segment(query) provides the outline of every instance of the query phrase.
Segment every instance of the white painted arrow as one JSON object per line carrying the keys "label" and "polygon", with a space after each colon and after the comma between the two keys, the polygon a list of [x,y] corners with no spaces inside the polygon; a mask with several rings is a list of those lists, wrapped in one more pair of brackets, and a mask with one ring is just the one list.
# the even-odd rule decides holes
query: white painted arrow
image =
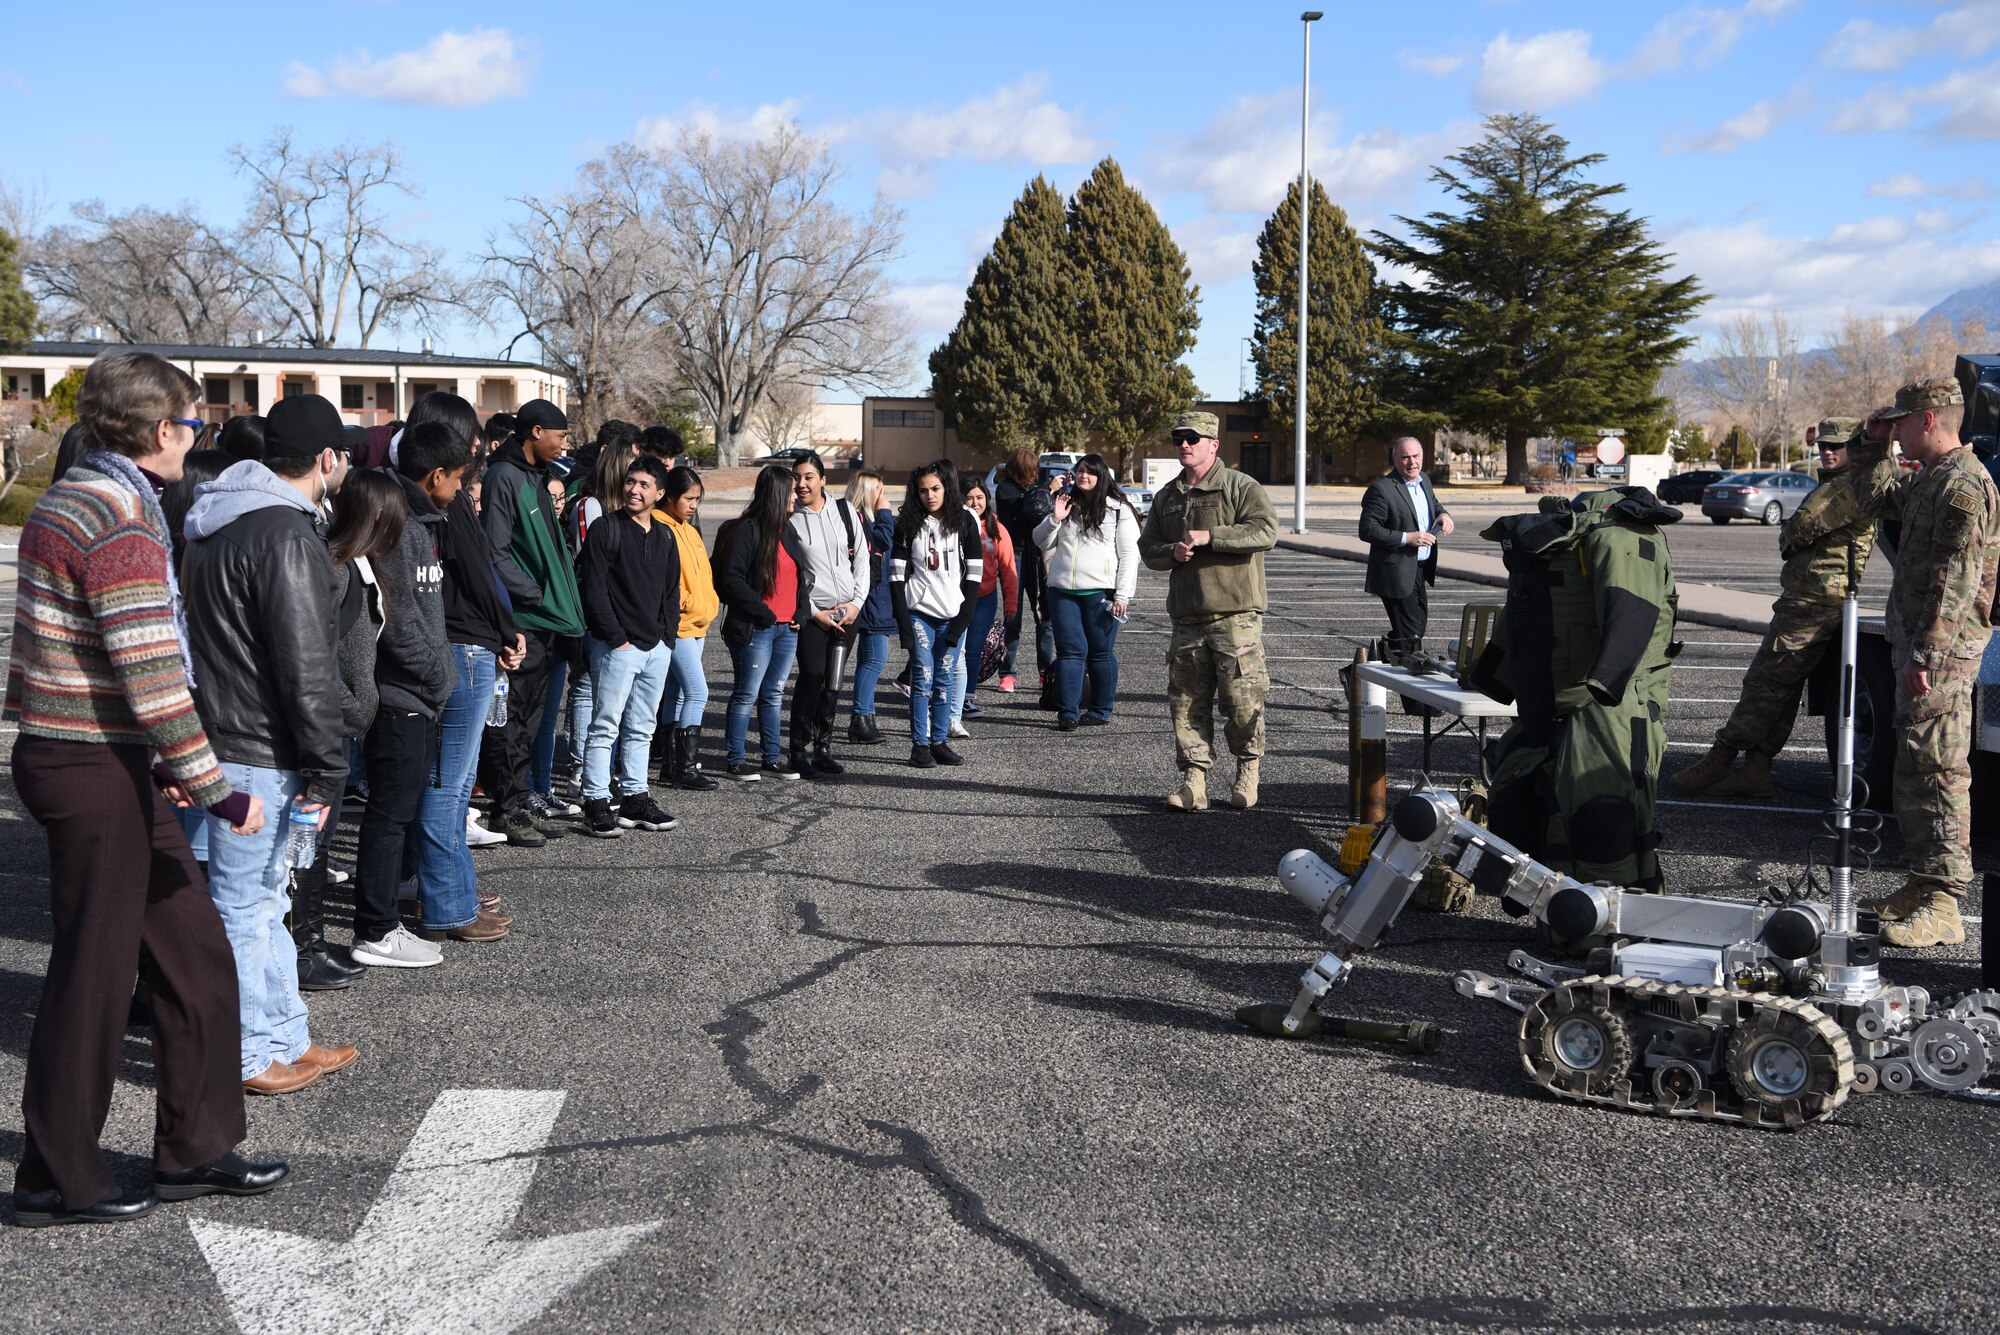
{"label": "white painted arrow", "polygon": [[351,1241],[339,1243],[261,1229],[194,1220],[194,1235],[246,1335],[312,1335],[357,1332],[401,1333],[508,1332],[536,1317],[558,1296],[664,1221],[591,1230],[537,1241],[503,1241],[531,1185],[539,1153],[548,1142],[566,1095],[561,1091],[447,1090],[434,1102],[394,1173]]}

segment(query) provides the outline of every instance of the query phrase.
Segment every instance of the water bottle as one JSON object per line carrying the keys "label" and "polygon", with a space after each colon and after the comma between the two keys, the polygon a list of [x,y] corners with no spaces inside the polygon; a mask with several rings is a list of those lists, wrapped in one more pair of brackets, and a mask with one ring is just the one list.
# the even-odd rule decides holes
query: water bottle
{"label": "water bottle", "polygon": [[316,861],[320,813],[303,812],[295,798],[287,808],[286,860],[293,869],[302,870],[310,868]]}
{"label": "water bottle", "polygon": [[496,674],[494,690],[486,720],[486,727],[502,727],[507,723],[509,683],[508,674],[502,672]]}

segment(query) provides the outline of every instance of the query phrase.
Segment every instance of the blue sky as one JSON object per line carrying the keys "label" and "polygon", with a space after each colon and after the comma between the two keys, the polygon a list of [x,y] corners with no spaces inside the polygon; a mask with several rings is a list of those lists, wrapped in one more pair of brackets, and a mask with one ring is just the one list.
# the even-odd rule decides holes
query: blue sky
{"label": "blue sky", "polygon": [[[512,214],[507,197],[557,187],[602,147],[696,123],[744,135],[785,116],[836,142],[857,201],[879,188],[907,212],[907,245],[892,275],[926,352],[953,320],[967,279],[1022,184],[1039,169],[1068,191],[1108,152],[1146,192],[1189,254],[1202,291],[1201,342],[1190,360],[1204,392],[1232,396],[1252,311],[1249,271],[1257,228],[1297,171],[1300,31],[1298,3],[847,4],[434,4],[334,1],[312,6],[95,6],[88,13],[33,5],[11,16],[0,60],[0,123],[10,127],[0,175],[53,205],[96,196],[117,207],[195,201],[220,220],[240,213],[244,189],[223,160],[227,147],[291,125],[306,144],[393,139],[426,189],[397,225],[464,258]],[[1461,0],[1355,5],[1324,0],[1313,48],[1313,169],[1364,230],[1435,205],[1428,167],[1472,138],[1487,111],[1537,110],[1629,187],[1628,202],[1713,295],[1703,329],[1748,310],[1785,309],[1814,340],[1846,310],[1913,315],[1956,288],[2000,276],[1992,193],[2000,189],[2000,0],[1937,4],[1905,0],[1728,0],[1696,5]],[[486,353],[507,334],[464,325],[441,350]]]}

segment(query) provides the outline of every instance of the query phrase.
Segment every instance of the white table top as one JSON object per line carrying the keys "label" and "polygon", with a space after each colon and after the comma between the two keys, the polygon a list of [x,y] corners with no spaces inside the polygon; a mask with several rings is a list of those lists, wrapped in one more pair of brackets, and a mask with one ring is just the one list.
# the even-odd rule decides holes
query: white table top
{"label": "white table top", "polygon": [[1356,671],[1366,679],[1432,708],[1465,718],[1496,717],[1516,717],[1517,709],[1513,704],[1503,704],[1482,693],[1460,687],[1455,679],[1441,675],[1420,674],[1399,666],[1377,662],[1368,662],[1356,665]]}

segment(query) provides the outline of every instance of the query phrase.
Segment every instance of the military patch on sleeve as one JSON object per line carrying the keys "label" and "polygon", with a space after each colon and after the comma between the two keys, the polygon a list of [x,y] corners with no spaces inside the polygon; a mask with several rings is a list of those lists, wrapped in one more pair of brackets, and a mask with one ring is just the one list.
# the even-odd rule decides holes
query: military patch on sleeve
{"label": "military patch on sleeve", "polygon": [[1966,545],[1970,531],[1978,520],[1983,509],[1980,496],[1969,488],[1956,488],[1947,493],[1947,502],[1941,511],[1938,530],[1941,539],[1952,549],[1959,549]]}

